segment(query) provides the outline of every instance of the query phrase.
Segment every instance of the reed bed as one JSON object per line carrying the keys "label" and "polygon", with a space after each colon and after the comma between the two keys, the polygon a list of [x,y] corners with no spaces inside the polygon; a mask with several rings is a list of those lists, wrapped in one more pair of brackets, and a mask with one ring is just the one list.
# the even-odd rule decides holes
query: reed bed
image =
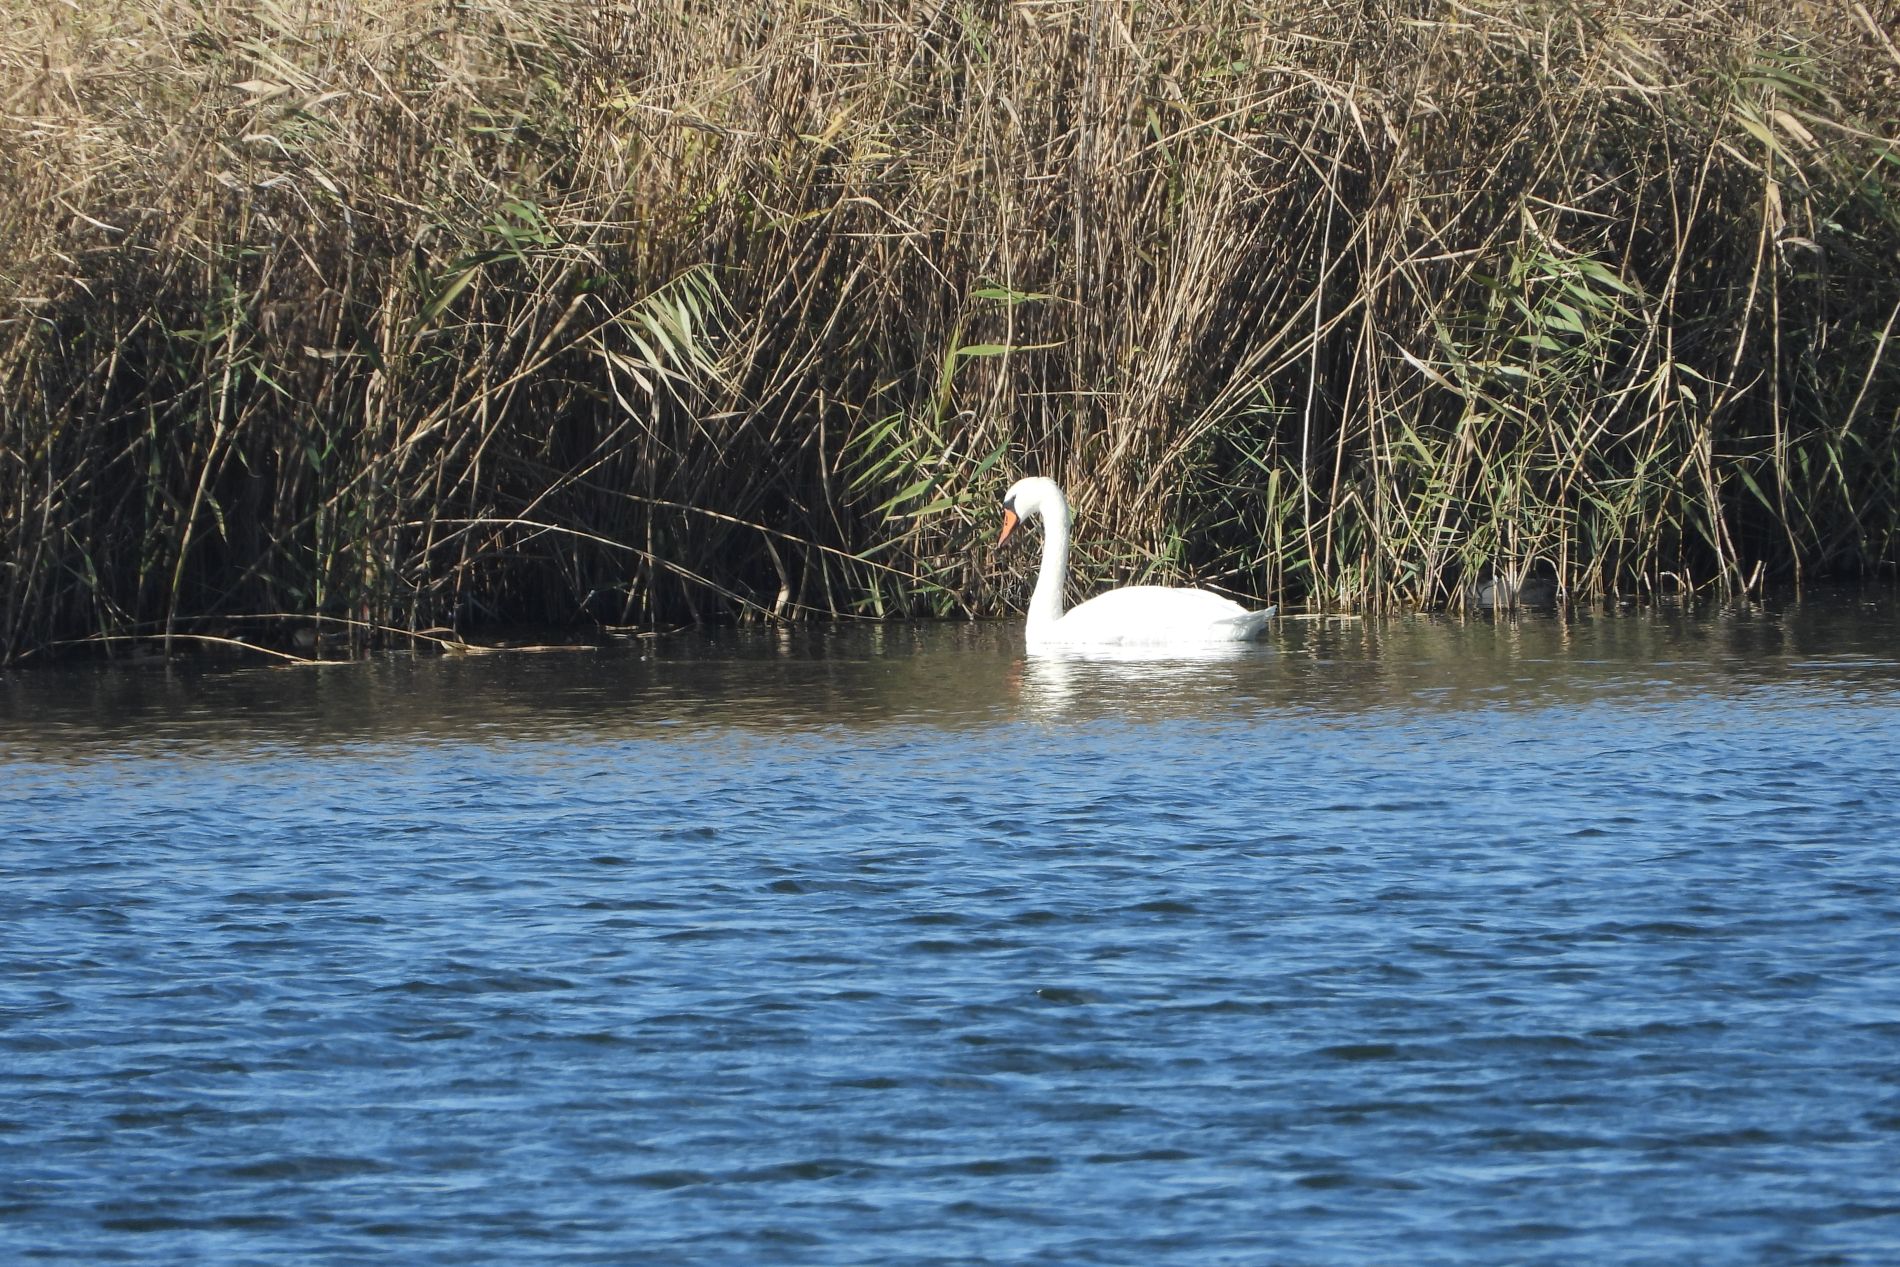
{"label": "reed bed", "polygon": [[1576,601],[1889,570],[1900,529],[1900,91],[1893,9],[1850,0],[1558,0],[1530,3],[1177,0],[652,0],[588,6],[542,0],[101,0],[0,4],[0,662],[69,642],[338,633],[358,647],[498,622],[646,625],[697,619],[996,614],[1018,601],[1027,566],[989,550],[996,497],[1017,473],[1053,474],[1078,501],[1085,580],[1191,579],[1239,593],[1342,607],[1457,604],[1484,578],[1553,577]]}

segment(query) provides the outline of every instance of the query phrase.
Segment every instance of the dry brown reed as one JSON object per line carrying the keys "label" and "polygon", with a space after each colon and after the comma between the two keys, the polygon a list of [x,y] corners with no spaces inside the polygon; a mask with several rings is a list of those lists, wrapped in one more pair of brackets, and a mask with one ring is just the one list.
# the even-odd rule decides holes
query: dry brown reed
{"label": "dry brown reed", "polygon": [[1086,580],[1188,577],[1248,594],[1361,606],[1452,602],[1493,573],[1554,575],[1576,598],[1868,571],[1893,564],[1900,521],[1900,371],[1892,346],[1900,305],[1900,64],[1891,9],[1853,0],[1243,3],[1238,0],[650,0],[589,6],[543,0],[102,0],[0,4],[0,413],[0,661],[61,640],[197,634],[267,639],[327,618],[362,645],[391,631],[517,620],[627,624],[708,617],[992,613],[1015,597],[987,546],[995,495],[1019,472],[1054,474],[1079,502]]}

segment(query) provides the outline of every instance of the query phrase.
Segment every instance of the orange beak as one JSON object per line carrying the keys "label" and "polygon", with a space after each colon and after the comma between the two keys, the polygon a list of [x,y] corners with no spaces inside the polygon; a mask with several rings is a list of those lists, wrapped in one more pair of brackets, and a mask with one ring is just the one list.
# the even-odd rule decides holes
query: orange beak
{"label": "orange beak", "polygon": [[1006,543],[1020,522],[1019,518],[1013,510],[1005,508],[1001,533],[997,542],[998,548]]}

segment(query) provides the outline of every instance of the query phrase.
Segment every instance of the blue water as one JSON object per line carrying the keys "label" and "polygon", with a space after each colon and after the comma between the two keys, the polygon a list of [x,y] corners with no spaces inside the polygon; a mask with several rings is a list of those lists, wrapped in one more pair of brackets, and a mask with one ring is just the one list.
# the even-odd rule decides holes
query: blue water
{"label": "blue water", "polygon": [[1895,1264],[1900,1246],[1900,613],[1885,599],[1709,613],[1282,623],[1262,650],[1200,663],[1026,663],[1010,626],[684,635],[593,653],[383,661],[318,669],[85,665],[0,674],[0,1261],[88,1263],[1271,1264]]}

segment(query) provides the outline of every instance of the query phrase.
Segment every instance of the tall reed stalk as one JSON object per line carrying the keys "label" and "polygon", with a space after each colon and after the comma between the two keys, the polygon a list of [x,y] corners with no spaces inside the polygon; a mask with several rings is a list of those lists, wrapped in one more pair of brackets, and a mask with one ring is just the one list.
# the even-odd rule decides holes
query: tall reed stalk
{"label": "tall reed stalk", "polygon": [[1054,474],[1080,504],[1079,565],[1089,579],[1183,579],[1321,605],[1443,604],[1491,573],[1543,572],[1581,599],[1890,569],[1900,529],[1900,117],[1893,11],[1856,0],[1246,3],[1235,0],[653,0],[590,6],[543,0],[101,0],[74,6],[0,4],[0,662],[61,642],[226,632],[267,639],[320,620],[368,645],[420,629],[491,622],[994,613],[1018,600],[1021,581],[986,548],[996,494],[1019,472]]}

